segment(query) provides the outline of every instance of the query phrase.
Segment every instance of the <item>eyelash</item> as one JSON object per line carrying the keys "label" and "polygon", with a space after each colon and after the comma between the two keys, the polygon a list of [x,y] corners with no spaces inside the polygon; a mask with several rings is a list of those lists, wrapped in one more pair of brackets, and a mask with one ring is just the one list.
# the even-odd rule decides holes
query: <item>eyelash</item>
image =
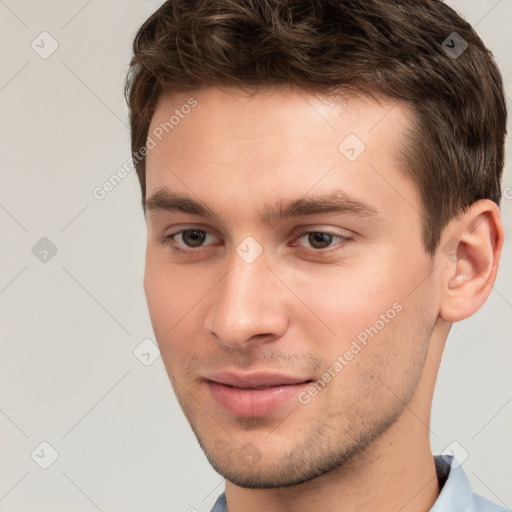
{"label": "eyelash", "polygon": [[[352,240],[352,238],[327,231],[304,231],[295,238],[292,247],[299,246],[296,242],[309,234],[324,234],[340,240],[340,242],[330,245],[325,248],[318,249],[312,248],[303,248],[312,252],[315,254],[320,254],[343,249],[344,246]],[[160,241],[163,246],[167,247],[176,254],[181,255],[187,255],[196,252],[196,249],[191,247],[187,249],[184,249],[172,243],[176,237],[183,233],[183,232],[195,230],[194,228],[187,228],[164,236]],[[202,229],[198,229],[196,230],[207,234],[212,234],[207,231]],[[197,249],[200,249],[208,246],[198,246]]]}

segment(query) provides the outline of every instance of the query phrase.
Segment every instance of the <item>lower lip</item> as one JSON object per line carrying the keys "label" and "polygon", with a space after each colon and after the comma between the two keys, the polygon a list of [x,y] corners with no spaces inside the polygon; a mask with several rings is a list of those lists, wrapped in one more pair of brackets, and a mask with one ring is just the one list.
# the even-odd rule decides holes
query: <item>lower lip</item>
{"label": "lower lip", "polygon": [[301,391],[309,385],[309,381],[298,384],[277,386],[263,389],[245,389],[232,387],[215,382],[209,381],[208,386],[213,396],[225,411],[231,414],[239,416],[263,416],[271,413],[281,406],[292,399],[296,398]]}

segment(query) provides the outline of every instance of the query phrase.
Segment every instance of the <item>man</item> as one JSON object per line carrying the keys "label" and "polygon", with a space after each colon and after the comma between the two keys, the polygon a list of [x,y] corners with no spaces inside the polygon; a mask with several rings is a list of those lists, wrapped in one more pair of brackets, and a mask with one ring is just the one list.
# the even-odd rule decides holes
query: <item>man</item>
{"label": "man", "polygon": [[495,279],[503,242],[499,205],[506,117],[501,77],[491,55],[471,27],[441,1],[329,0],[175,0],[164,3],[142,26],[136,38],[127,88],[132,134],[132,152],[140,181],[148,231],[145,288],[153,327],[168,375],[183,411],[212,466],[227,480],[213,511],[336,510],[343,511],[504,510],[473,493],[461,467],[453,457],[432,457],[429,438],[430,409],[437,371],[451,324],[473,315],[487,299]]}

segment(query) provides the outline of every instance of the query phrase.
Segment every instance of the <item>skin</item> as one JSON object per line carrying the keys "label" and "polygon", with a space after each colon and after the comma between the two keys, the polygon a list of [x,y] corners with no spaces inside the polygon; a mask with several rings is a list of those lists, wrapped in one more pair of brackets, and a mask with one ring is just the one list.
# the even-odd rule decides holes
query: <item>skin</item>
{"label": "skin", "polygon": [[[413,118],[406,106],[381,98],[343,97],[337,101],[288,88],[268,88],[250,96],[229,87],[162,96],[151,123],[150,134],[192,96],[199,102],[147,155],[148,236],[144,285],[154,331],[169,378],[182,408],[211,464],[225,477],[229,512],[288,510],[429,510],[439,493],[429,439],[430,408],[437,371],[450,324],[473,314],[485,302],[495,278],[504,233],[497,206],[490,201],[480,200],[446,227],[437,253],[427,254],[422,244],[422,203],[401,155],[401,141]],[[401,310],[305,405],[293,399],[269,415],[242,418],[223,411],[212,397],[204,377],[213,371],[269,370],[316,381],[350,348],[354,339],[396,304]],[[374,211],[304,212],[297,217],[269,218],[281,206],[302,198],[320,203],[335,190]],[[208,216],[166,208],[162,190],[184,196],[210,209]],[[355,161],[349,161],[337,147],[350,134],[355,134],[367,147]],[[246,263],[236,249],[250,235],[264,251],[253,263]],[[189,238],[174,234],[187,228],[207,231],[203,246],[188,247]],[[310,233],[330,233],[325,248],[312,247]]]}

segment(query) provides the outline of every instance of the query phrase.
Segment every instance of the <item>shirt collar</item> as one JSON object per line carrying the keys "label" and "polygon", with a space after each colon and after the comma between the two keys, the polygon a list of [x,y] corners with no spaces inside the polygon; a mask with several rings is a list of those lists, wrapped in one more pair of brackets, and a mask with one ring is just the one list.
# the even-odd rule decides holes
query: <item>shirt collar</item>
{"label": "shirt collar", "polygon": [[434,457],[438,479],[442,488],[440,493],[430,512],[508,512],[506,509],[476,494],[472,491],[470,483],[463,469],[461,464],[454,456],[442,455]]}

